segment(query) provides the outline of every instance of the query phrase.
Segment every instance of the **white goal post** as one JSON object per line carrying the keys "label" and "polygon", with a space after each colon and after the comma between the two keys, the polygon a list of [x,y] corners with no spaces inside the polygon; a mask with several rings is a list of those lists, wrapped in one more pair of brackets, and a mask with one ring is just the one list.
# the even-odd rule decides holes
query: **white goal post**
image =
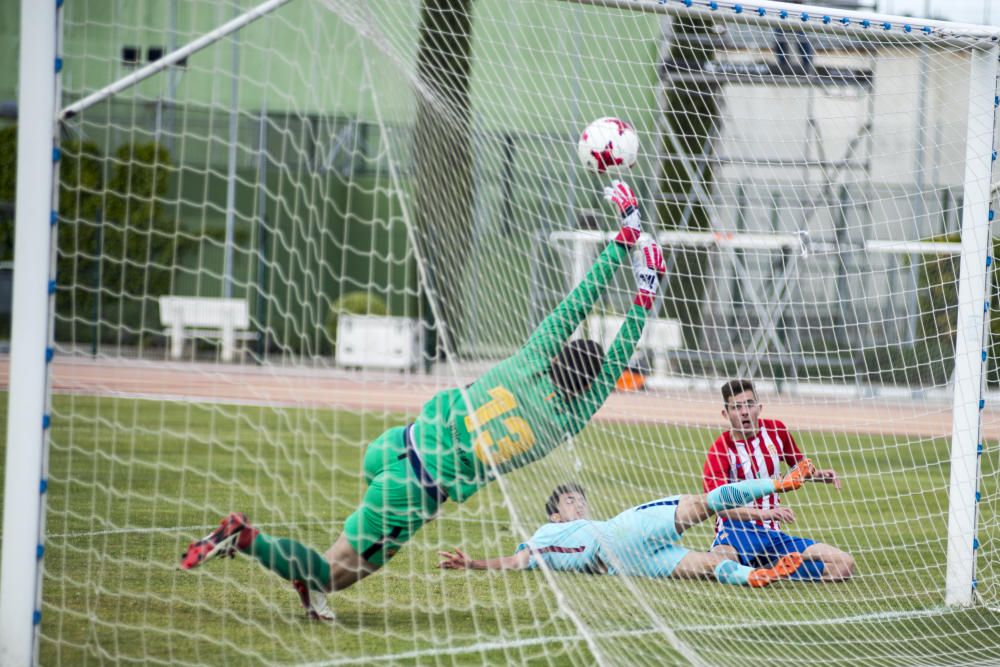
{"label": "white goal post", "polygon": [[[974,586],[980,437],[983,406],[984,372],[987,353],[984,344],[987,332],[986,321],[990,306],[989,285],[991,222],[994,216],[991,194],[993,164],[996,154],[997,47],[972,53],[965,179],[965,204],[963,209],[958,324],[955,364],[949,526],[946,604],[971,604]],[[994,95],[993,114],[989,113],[988,97]]]}
{"label": "white goal post", "polygon": [[20,108],[33,110],[22,114],[18,129],[17,224],[15,254],[10,376],[9,381],[6,463],[4,488],[3,541],[0,582],[0,659],[4,664],[25,665],[37,663],[37,635],[42,591],[39,568],[44,542],[44,511],[46,438],[48,426],[49,385],[46,352],[50,344],[50,292],[55,173],[53,166],[58,148],[55,114],[59,100],[56,71],[57,36],[55,3],[21,3],[21,34],[35,37],[21,40],[19,71],[21,85]]}
{"label": "white goal post", "polygon": [[[976,581],[984,568],[995,576],[1000,558],[982,555],[981,503],[999,496],[979,487],[991,397],[993,279],[1000,29],[766,0],[286,0],[141,4],[118,16],[98,3],[21,0],[14,292],[9,358],[0,586],[0,664],[73,664],[79,661],[203,663],[221,655],[264,663],[330,665],[357,661],[670,662],[739,664],[746,656],[711,639],[721,631],[745,638],[767,621],[790,633],[835,628],[816,648],[816,665],[911,656],[945,663],[953,657],[932,642],[894,653],[840,629],[923,619],[944,636],[970,607],[992,613],[1000,588]],[[650,381],[648,393],[615,393],[590,427],[551,456],[490,486],[464,507],[451,504],[378,575],[331,599],[342,623],[326,634],[293,624],[285,584],[247,559],[182,573],[169,557],[230,510],[245,507],[268,533],[291,534],[323,553],[367,487],[363,451],[385,430],[411,420],[434,392],[467,383],[520,345],[614,236],[614,216],[596,209],[605,181],[576,165],[576,132],[601,114],[629,118],[641,135],[640,163],[624,177],[636,187],[648,235],[662,244],[669,270],[655,316],[675,319],[684,332],[668,382]],[[753,604],[713,582],[644,582],[621,576],[613,585],[549,571],[520,579],[437,572],[436,552],[449,548],[500,556],[528,540],[552,487],[576,479],[593,489],[600,517],[667,494],[699,492],[708,431],[720,431],[718,385],[740,373],[773,390],[766,417],[785,418],[808,454],[848,468],[843,496],[810,489],[799,507],[804,531],[849,550],[865,568],[844,588],[792,588]],[[171,299],[238,299],[249,315],[247,355],[204,345],[174,360],[154,304]],[[400,319],[425,354],[418,369],[370,371],[336,363],[337,328],[352,317]],[[632,300],[632,286],[613,281],[599,307],[617,313]],[[706,551],[713,537],[708,523],[684,538],[688,549]],[[473,37],[462,58],[447,49],[465,30]],[[857,424],[822,420],[828,411],[857,414]],[[1000,642],[989,636],[980,655],[1000,657]]]}

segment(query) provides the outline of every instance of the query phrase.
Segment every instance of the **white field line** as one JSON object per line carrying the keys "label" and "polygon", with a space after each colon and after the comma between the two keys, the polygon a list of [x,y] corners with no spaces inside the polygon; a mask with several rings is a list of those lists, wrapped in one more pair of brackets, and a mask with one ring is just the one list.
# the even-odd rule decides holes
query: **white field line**
{"label": "white field line", "polygon": [[[172,533],[187,534],[199,534],[207,529],[213,529],[209,523],[199,525],[168,527],[129,527],[90,531],[82,531],[48,534],[48,539],[67,539],[129,534],[168,534]],[[308,521],[280,522],[261,523],[253,522],[254,527],[272,529],[293,529],[300,526],[321,525],[339,526],[344,521],[329,521],[316,519]],[[510,521],[499,519],[490,519],[486,518],[474,520],[455,516],[438,516],[435,521],[490,524],[495,525],[509,525]]]}
{"label": "white field line", "polygon": [[[583,642],[584,638],[578,635],[551,636],[491,642],[480,642],[464,646],[446,647],[436,647],[391,654],[367,655],[362,658],[366,664],[378,664],[387,661],[396,661],[443,655],[455,655],[512,649],[545,644]],[[800,621],[766,621],[768,627],[791,627],[825,625],[839,625],[880,621],[904,620],[921,617],[943,615],[967,610],[967,608],[934,607],[929,609],[891,612],[875,612],[846,617]],[[677,632],[718,632],[751,627],[755,624],[716,624],[672,627]],[[660,634],[656,629],[645,629],[606,631],[593,634],[598,639],[647,636]],[[292,663],[297,667],[335,667],[341,665],[358,664],[360,657],[345,657],[325,661],[305,663]]]}

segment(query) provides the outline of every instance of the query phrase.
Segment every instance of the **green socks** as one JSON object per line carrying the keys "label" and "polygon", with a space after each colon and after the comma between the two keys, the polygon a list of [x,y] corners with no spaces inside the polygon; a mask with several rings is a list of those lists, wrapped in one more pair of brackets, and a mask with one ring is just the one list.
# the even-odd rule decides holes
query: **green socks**
{"label": "green socks", "polygon": [[310,590],[328,592],[330,588],[330,566],[322,555],[296,541],[285,538],[276,538],[260,532],[253,542],[248,553],[263,565],[283,578],[290,581],[301,580],[305,582]]}
{"label": "green socks", "polygon": [[754,479],[728,484],[718,487],[707,494],[707,507],[716,512],[741,507],[752,501],[765,496],[774,492],[776,483],[772,480],[764,480]]}

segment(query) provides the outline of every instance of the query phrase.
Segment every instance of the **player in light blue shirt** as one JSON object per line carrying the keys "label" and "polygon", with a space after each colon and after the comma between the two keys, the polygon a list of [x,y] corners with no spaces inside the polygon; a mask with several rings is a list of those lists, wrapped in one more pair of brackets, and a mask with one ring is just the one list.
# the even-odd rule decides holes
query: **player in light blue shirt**
{"label": "player in light blue shirt", "polygon": [[720,486],[708,494],[671,496],[633,507],[606,521],[597,521],[589,519],[589,507],[583,487],[572,483],[558,486],[547,501],[545,510],[551,521],[540,527],[513,555],[477,561],[456,548],[454,552],[440,552],[440,567],[446,569],[534,569],[542,564],[551,570],[661,578],[713,578],[724,584],[762,587],[791,575],[803,563],[800,553],[787,554],[770,568],[753,569],[712,553],[694,552],[679,546],[684,530],[706,520],[719,511],[741,506],[764,495],[798,489],[815,471],[809,460],[803,460],[781,480],[748,480]]}

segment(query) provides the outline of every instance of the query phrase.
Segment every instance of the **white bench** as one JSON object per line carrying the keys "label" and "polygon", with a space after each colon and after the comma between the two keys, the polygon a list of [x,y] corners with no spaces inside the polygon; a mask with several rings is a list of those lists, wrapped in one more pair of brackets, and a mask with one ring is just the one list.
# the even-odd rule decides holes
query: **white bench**
{"label": "white bench", "polygon": [[346,314],[340,316],[337,325],[336,360],[337,366],[348,367],[396,369],[401,370],[418,370],[422,359],[424,344],[424,327],[420,320],[411,318],[388,316],[354,315]]}
{"label": "white bench", "polygon": [[221,341],[221,361],[228,362],[233,360],[237,340],[244,342],[257,339],[257,333],[251,331],[248,304],[242,299],[195,297],[164,296],[159,298],[160,322],[165,328],[164,333],[170,337],[170,356],[176,360],[182,357],[186,338],[217,339]]}
{"label": "white bench", "polygon": [[[649,319],[646,323],[637,346],[637,355],[647,350],[652,356],[654,374],[659,377],[667,376],[668,364],[667,353],[671,350],[682,349],[683,339],[681,322],[671,319]],[[589,316],[587,323],[590,333],[590,337],[606,348],[614,340],[624,322],[624,318],[619,316],[597,316]]]}

